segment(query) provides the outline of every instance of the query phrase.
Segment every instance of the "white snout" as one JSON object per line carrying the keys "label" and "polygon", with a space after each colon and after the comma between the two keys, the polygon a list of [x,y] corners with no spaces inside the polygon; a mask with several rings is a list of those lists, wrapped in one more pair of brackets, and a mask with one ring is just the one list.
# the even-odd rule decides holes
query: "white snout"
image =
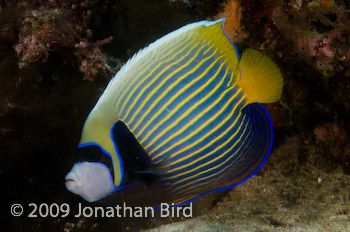
{"label": "white snout", "polygon": [[111,194],[114,190],[113,182],[110,173],[108,169],[104,164],[96,162],[75,163],[72,169],[66,176],[65,179],[66,180],[65,184],[67,189],[73,193],[79,195],[87,201],[92,202],[96,201]]}

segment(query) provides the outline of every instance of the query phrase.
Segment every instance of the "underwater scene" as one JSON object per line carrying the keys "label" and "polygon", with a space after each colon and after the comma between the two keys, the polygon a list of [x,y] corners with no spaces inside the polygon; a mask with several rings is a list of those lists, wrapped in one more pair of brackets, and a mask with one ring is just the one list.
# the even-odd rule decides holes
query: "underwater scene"
{"label": "underwater scene", "polygon": [[109,231],[179,232],[184,231],[262,231],[313,231],[350,232],[350,2],[345,0],[176,0],[49,0],[45,1],[23,0],[0,0],[0,161],[2,231],[62,231],[66,232]]}

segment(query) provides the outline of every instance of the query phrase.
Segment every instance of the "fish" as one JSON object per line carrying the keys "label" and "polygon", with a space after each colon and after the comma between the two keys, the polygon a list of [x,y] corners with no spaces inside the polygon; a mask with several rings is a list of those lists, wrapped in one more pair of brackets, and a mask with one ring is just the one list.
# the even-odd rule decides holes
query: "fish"
{"label": "fish", "polygon": [[[201,21],[188,24],[162,37],[138,52],[126,62],[116,75],[112,78],[85,121],[78,147],[79,158],[65,178],[66,189],[90,202],[95,202],[131,188],[136,183],[143,183],[151,194],[162,193],[162,197],[151,203],[156,205],[165,202],[180,205],[186,204],[208,193],[233,188],[249,179],[264,165],[271,150],[273,139],[273,129],[270,116],[262,104],[277,102],[282,96],[284,79],[279,68],[269,57],[258,51],[250,48],[244,50],[241,58],[236,46],[226,34],[223,28],[225,18],[214,21]],[[127,195],[143,194],[143,189],[129,191]]]}

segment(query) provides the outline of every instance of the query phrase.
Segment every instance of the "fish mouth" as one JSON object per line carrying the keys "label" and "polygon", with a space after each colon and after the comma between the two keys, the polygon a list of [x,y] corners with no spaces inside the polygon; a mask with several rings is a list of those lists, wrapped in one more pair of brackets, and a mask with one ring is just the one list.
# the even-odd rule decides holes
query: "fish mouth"
{"label": "fish mouth", "polygon": [[71,172],[68,173],[65,178],[65,185],[67,189],[68,190],[76,194],[77,194],[82,190],[80,190],[83,186],[83,184],[79,177],[78,177],[77,173],[71,171]]}
{"label": "fish mouth", "polygon": [[74,172],[70,172],[66,175],[65,180],[65,182],[68,183],[72,183],[77,182],[77,184],[79,179],[76,173]]}

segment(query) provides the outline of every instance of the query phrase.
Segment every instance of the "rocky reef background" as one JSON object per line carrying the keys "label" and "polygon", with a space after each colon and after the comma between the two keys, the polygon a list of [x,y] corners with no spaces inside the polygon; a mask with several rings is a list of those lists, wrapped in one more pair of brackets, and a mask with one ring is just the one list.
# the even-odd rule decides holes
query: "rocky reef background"
{"label": "rocky reef background", "polygon": [[[130,0],[108,1],[54,0],[44,1],[0,0],[0,177],[2,185],[1,194],[1,217],[5,219],[4,231],[187,231],[350,231],[350,30],[350,13],[348,0],[291,0],[287,1],[219,0]],[[225,29],[242,53],[245,48],[253,47],[272,57],[282,71],[285,81],[283,97],[279,102],[266,106],[273,119],[275,134],[275,141],[269,160],[259,173],[235,189],[205,196],[193,203],[194,217],[190,219],[184,218],[94,218],[74,217],[74,211],[66,218],[28,218],[29,203],[69,203],[73,209],[80,201],[85,206],[90,205],[66,190],[64,184],[64,176],[71,169],[84,120],[111,78],[132,54],[156,39],[188,23],[205,19],[212,20],[226,16]],[[11,217],[10,206],[17,202],[24,206],[25,212],[21,217]]]}

